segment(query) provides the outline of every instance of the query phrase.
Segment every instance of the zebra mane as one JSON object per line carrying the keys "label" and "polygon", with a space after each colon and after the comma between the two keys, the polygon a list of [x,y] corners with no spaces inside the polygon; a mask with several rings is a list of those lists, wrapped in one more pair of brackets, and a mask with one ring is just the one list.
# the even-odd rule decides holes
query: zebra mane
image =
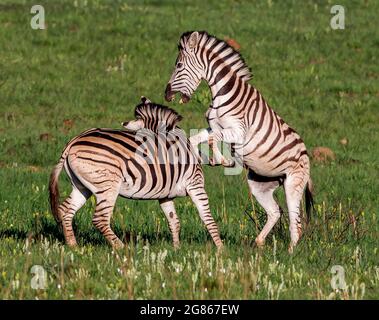
{"label": "zebra mane", "polygon": [[145,124],[145,128],[154,131],[160,130],[164,126],[166,131],[170,131],[175,128],[178,123],[182,120],[182,116],[172,109],[166,106],[153,103],[149,101],[145,101],[135,107],[135,118],[143,119]]}
{"label": "zebra mane", "polygon": [[[228,62],[232,63],[230,67],[241,79],[245,81],[249,81],[252,77],[251,69],[247,65],[244,59],[238,51],[237,51],[230,45],[223,40],[219,39],[215,36],[211,35],[206,31],[198,31],[199,37],[198,45],[205,48],[210,49],[216,49],[218,53],[217,54],[218,56],[222,55],[224,57],[228,56]],[[182,34],[179,42],[178,49],[181,50],[184,48],[190,36],[194,31],[189,31]]]}

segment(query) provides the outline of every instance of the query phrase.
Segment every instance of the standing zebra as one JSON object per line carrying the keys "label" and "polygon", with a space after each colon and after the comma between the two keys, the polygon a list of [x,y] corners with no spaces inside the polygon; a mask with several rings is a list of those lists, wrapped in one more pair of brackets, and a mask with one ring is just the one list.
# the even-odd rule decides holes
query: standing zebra
{"label": "standing zebra", "polygon": [[[72,221],[75,214],[93,193],[96,198],[96,209],[92,222],[102,233],[113,247],[120,248],[123,244],[110,227],[110,221],[114,206],[118,195],[132,199],[158,199],[161,207],[168,221],[173,238],[174,247],[179,246],[179,237],[180,223],[172,199],[178,197],[189,195],[196,206],[202,220],[205,224],[217,247],[221,247],[222,243],[217,226],[210,212],[207,193],[204,188],[204,177],[199,157],[182,130],[178,128],[177,123],[183,118],[172,109],[152,103],[142,96],[142,103],[135,108],[135,120],[123,124],[128,131],[109,129],[91,129],[84,132],[70,141],[65,148],[59,162],[52,171],[49,185],[51,209],[57,222],[62,225],[66,243],[71,246],[76,246],[76,241],[72,226]],[[71,180],[72,188],[71,194],[63,203],[59,205],[58,177],[63,167]]]}
{"label": "standing zebra", "polygon": [[181,93],[180,103],[187,103],[203,78],[209,84],[212,95],[212,104],[205,115],[210,127],[189,139],[194,146],[207,140],[213,151],[213,158],[211,164],[220,163],[225,166],[234,166],[234,161],[224,158],[216,144],[221,141],[234,144],[233,149],[237,161],[241,162],[248,170],[248,182],[250,191],[265,210],[269,218],[255,241],[258,246],[264,245],[265,239],[280,217],[280,209],[273,196],[274,191],[280,184],[284,186],[289,215],[291,242],[288,250],[292,252],[300,237],[302,232],[300,217],[300,206],[303,193],[306,188],[306,206],[308,217],[313,201],[311,192],[312,188],[310,177],[310,164],[305,145],[299,135],[282,120],[268,105],[258,91],[247,82],[251,79],[251,73],[240,54],[223,41],[204,32],[187,32],[182,35],[178,46],[179,52],[176,62],[176,66],[166,88],[165,97],[167,101],[172,101],[176,93]]}

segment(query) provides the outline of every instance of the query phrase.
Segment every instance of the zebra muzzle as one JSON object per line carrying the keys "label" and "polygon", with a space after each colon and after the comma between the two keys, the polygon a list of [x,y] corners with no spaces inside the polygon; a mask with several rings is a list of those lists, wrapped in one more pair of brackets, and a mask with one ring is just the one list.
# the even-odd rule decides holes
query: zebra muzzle
{"label": "zebra muzzle", "polygon": [[171,102],[173,101],[175,97],[175,93],[171,88],[171,84],[168,84],[165,91],[165,99],[167,102]]}
{"label": "zebra muzzle", "polygon": [[[175,94],[179,92],[172,90],[171,84],[169,83],[166,88],[165,93],[165,100],[169,102],[170,102],[174,101],[175,97]],[[186,103],[190,100],[190,96],[181,92],[180,93],[181,97],[179,101],[180,104]]]}

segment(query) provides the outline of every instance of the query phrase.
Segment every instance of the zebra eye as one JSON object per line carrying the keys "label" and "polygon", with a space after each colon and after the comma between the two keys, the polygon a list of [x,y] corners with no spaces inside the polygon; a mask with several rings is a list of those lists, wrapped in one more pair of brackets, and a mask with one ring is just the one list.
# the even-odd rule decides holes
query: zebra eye
{"label": "zebra eye", "polygon": [[177,62],[177,68],[182,68],[183,64],[184,63],[179,62],[178,64]]}

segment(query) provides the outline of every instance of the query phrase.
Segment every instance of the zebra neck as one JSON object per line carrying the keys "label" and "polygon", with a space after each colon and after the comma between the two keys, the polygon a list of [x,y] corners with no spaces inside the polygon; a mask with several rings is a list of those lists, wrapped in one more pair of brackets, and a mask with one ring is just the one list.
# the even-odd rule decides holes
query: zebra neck
{"label": "zebra neck", "polygon": [[237,103],[241,103],[247,95],[256,95],[258,91],[247,82],[234,74],[233,74],[226,78],[226,77],[220,80],[215,82],[214,84],[210,85],[210,89],[212,94],[212,104],[211,108],[215,109],[222,108],[226,110],[232,108],[234,108]]}

